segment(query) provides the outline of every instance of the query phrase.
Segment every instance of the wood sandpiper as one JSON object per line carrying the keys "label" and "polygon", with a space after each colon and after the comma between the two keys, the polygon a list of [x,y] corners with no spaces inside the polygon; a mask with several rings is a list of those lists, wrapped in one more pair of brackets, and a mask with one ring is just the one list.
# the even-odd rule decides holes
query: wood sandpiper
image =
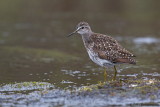
{"label": "wood sandpiper", "polygon": [[[91,29],[91,28],[87,22],[81,22],[76,26],[76,30],[70,34],[69,33],[68,37],[76,33],[80,34],[82,37],[83,42],[86,49],[91,60],[95,63],[102,67],[105,67],[107,69],[107,67],[114,67],[115,71],[113,80],[117,79],[116,78],[117,72],[116,66],[114,65],[125,63],[132,64],[136,64],[136,60],[131,57],[135,57],[136,56],[121,46],[115,39],[110,36],[102,34],[96,33],[94,33]],[[107,71],[106,69],[105,71],[105,77],[106,79]]]}

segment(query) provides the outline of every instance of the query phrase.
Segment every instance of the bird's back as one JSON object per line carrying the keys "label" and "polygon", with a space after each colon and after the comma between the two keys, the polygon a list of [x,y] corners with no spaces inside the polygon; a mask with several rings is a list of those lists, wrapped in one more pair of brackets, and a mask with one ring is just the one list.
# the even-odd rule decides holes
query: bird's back
{"label": "bird's back", "polygon": [[90,40],[94,43],[92,43],[93,47],[92,45],[93,48],[92,48],[94,52],[98,54],[99,58],[103,59],[108,60],[115,64],[119,63],[123,63],[136,64],[136,61],[131,57],[135,57],[135,55],[128,51],[124,48],[113,38],[109,36],[101,34],[95,33],[94,33],[90,36]]}

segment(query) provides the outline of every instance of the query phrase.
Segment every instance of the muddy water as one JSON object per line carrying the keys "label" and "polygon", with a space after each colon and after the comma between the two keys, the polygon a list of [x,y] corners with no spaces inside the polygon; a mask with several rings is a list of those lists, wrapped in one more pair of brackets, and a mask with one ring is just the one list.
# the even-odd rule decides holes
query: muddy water
{"label": "muddy water", "polygon": [[[115,2],[104,0],[100,2],[95,0],[84,1],[86,0],[76,1],[72,0],[68,1],[63,0],[61,1],[48,1],[36,0],[31,2],[22,0],[12,1],[4,1],[0,1],[0,83],[4,85],[9,83],[34,81],[39,82],[45,82],[53,84],[55,87],[64,88],[71,88],[94,84],[104,80],[103,75],[104,69],[94,64],[89,58],[83,45],[80,35],[76,35],[69,38],[65,37],[74,30],[77,23],[81,21],[87,21],[91,26],[93,31],[96,32],[110,35],[117,39],[124,47],[132,52],[136,55],[137,65],[125,65],[117,66],[120,72],[117,79],[134,77],[146,79],[149,78],[154,79],[158,79],[160,75],[160,30],[159,32],[160,24],[159,1],[130,1],[120,0]],[[112,69],[109,69],[108,74],[108,80],[112,79],[114,73]]]}

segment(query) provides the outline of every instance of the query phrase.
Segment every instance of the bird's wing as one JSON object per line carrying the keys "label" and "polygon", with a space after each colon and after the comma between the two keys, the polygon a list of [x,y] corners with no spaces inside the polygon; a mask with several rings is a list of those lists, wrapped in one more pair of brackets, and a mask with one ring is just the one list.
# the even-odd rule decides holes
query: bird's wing
{"label": "bird's wing", "polygon": [[126,63],[135,64],[135,60],[130,57],[135,57],[135,55],[128,51],[124,48],[113,38],[109,36],[101,34],[93,34],[95,35],[91,36],[91,38],[93,42],[94,46],[93,44],[93,49],[97,54],[98,52],[98,56],[102,59],[110,60],[113,63]]}

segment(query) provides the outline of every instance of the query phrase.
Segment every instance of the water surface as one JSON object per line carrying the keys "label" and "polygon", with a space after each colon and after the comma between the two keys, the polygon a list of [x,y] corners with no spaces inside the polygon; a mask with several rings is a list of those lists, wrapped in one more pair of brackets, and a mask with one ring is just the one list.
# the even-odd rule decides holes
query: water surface
{"label": "water surface", "polygon": [[[104,81],[103,75],[104,69],[93,63],[89,58],[82,42],[80,35],[76,35],[72,37],[68,38],[65,36],[74,31],[76,25],[81,21],[87,21],[91,26],[93,31],[96,32],[110,35],[119,41],[122,45],[124,47],[136,55],[137,65],[122,65],[117,67],[121,71],[116,79],[133,77],[147,79],[159,79],[160,73],[159,65],[160,67],[160,32],[159,30],[160,26],[159,1],[141,0],[143,1],[128,1],[124,0],[114,1],[106,0],[98,1],[94,0],[84,1],[86,0],[76,1],[72,0],[68,1],[63,0],[59,1],[48,1],[36,0],[31,2],[23,0],[9,1],[2,0],[0,3],[0,71],[0,84],[6,84],[18,82],[28,82],[33,81],[50,83],[59,88],[73,88],[87,85],[96,84],[100,81]],[[108,74],[108,80],[112,79],[114,73],[112,69],[109,69]]]}

